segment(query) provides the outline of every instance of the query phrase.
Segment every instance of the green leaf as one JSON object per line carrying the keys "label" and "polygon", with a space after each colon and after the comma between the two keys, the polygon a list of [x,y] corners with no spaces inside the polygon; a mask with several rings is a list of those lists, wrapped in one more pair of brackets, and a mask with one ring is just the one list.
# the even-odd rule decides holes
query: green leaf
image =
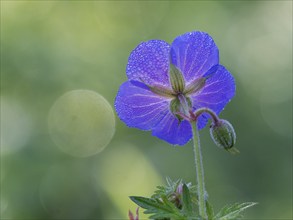
{"label": "green leaf", "polygon": [[192,212],[192,204],[189,190],[186,184],[183,184],[182,200],[184,212],[185,210],[187,214],[191,214]]}
{"label": "green leaf", "polygon": [[178,186],[182,181],[183,180],[179,179],[175,181],[173,181],[170,177],[166,177],[166,180],[167,184],[166,189],[168,189],[168,191],[172,191],[172,192],[176,191],[176,190]]}
{"label": "green leaf", "polygon": [[206,209],[208,217],[209,220],[213,220],[214,218],[214,211],[212,206],[207,200],[206,203]]}
{"label": "green leaf", "polygon": [[181,220],[185,220],[185,218],[183,217],[179,217],[178,219],[178,216],[172,213],[156,213],[158,214],[154,214],[149,217],[151,219],[164,219],[168,218],[167,219],[169,218],[179,220],[179,219]]}
{"label": "green leaf", "polygon": [[240,213],[246,209],[253,206],[257,204],[258,203],[252,202],[247,202],[245,203],[234,203],[236,204],[226,206],[220,210],[220,212],[214,217],[215,219],[224,220],[228,220],[237,218],[241,217],[241,215]]}
{"label": "green leaf", "polygon": [[136,196],[130,196],[130,199],[134,202],[139,206],[147,210],[144,211],[145,214],[154,214],[150,217],[153,218],[159,218],[157,219],[165,218],[169,218],[182,219],[183,216],[180,213],[173,203],[170,202],[166,197],[162,197],[163,202],[161,202],[157,199],[148,198]]}
{"label": "green leaf", "polygon": [[173,182],[170,177],[166,177],[166,181],[168,185],[169,186],[173,185]]}
{"label": "green leaf", "polygon": [[162,203],[158,203],[158,201],[154,199],[142,197],[136,196],[130,196],[130,199],[139,206],[145,209],[150,210],[153,212],[159,211],[162,212],[162,211],[167,213],[172,212],[172,209],[163,205]]}
{"label": "green leaf", "polygon": [[163,200],[163,204],[171,209],[173,213],[178,213],[180,215],[179,211],[175,205],[176,204],[174,204],[170,201],[168,200],[167,196],[164,195],[160,198]]}

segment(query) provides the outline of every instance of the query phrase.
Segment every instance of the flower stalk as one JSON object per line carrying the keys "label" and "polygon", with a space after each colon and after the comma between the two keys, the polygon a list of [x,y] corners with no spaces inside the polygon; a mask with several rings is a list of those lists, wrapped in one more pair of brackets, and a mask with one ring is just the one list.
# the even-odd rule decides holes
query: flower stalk
{"label": "flower stalk", "polygon": [[[144,130],[151,130],[153,135],[173,145],[184,145],[193,137],[193,145],[197,182],[197,189],[189,188],[185,183],[168,181],[168,188],[160,187],[152,198],[134,196],[130,197],[137,205],[145,209],[145,213],[152,214],[151,219],[199,219],[203,220],[214,219],[236,219],[241,211],[255,203],[236,204],[223,209],[216,215],[207,200],[207,193],[205,189],[203,162],[198,129],[202,129],[206,124],[207,117],[199,117],[203,114],[208,114],[212,120],[210,127],[210,134],[213,141],[217,146],[231,153],[239,153],[235,146],[236,136],[233,126],[227,121],[217,116],[234,96],[236,88],[234,78],[225,67],[219,64],[219,51],[211,36],[204,32],[194,31],[176,37],[171,45],[161,40],[152,40],[139,44],[131,53],[129,57],[126,72],[128,80],[121,85],[115,100],[115,107],[119,118],[129,126]],[[130,211],[129,216],[130,220],[138,220],[134,216]],[[199,211],[191,204],[196,201]]]}
{"label": "flower stalk", "polygon": [[197,121],[198,117],[203,113],[208,113],[211,117],[214,124],[217,124],[220,120],[216,113],[211,110],[211,109],[204,107],[198,109],[193,113],[192,111],[191,116],[193,121]]}
{"label": "flower stalk", "polygon": [[202,157],[200,143],[200,141],[197,128],[196,121],[192,122],[191,122],[193,134],[193,147],[195,162],[196,173],[197,179],[198,194],[199,208],[199,212],[200,216],[204,219],[207,219],[206,206],[206,200],[205,195],[206,193],[205,188],[204,177],[204,173]]}

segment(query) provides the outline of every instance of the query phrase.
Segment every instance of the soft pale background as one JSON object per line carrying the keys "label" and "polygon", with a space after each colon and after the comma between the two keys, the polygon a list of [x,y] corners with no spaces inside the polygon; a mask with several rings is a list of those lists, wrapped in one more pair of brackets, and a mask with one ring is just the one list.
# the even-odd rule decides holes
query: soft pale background
{"label": "soft pale background", "polygon": [[101,153],[85,158],[75,158],[61,151],[50,138],[47,121],[49,111],[55,100],[67,91],[79,89],[93,90],[104,96],[113,107],[114,98],[121,83],[126,80],[125,69],[130,52],[142,41],[153,39],[163,39],[171,43],[175,37],[188,31],[197,30],[208,32],[215,40],[220,50],[221,63],[227,67],[236,78],[237,94],[221,115],[234,125],[237,133],[237,147],[242,153],[237,156],[232,156],[216,147],[210,139],[207,128],[201,132],[206,182],[211,201],[217,210],[227,203],[251,201],[259,202],[258,206],[246,212],[246,219],[292,219],[292,1],[188,1],[114,2],[91,1],[1,1],[1,201],[1,219],[126,219],[129,207],[134,211],[135,207],[128,199],[128,195],[150,195],[156,185],[163,183],[165,176],[195,182],[191,142],[184,147],[173,147],[152,136],[149,132],[128,128],[116,117],[116,133],[109,145]]}

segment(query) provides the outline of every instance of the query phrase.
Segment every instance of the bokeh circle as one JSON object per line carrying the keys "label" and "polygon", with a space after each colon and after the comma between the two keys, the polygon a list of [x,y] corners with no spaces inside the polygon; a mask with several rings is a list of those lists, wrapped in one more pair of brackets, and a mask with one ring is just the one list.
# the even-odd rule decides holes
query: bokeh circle
{"label": "bokeh circle", "polygon": [[48,124],[51,137],[54,142],[63,152],[76,157],[88,157],[100,152],[106,147],[114,135],[115,129],[115,121],[113,109],[104,97],[95,92],[87,90],[75,90],[68,92],[58,98],[50,110],[48,118]]}

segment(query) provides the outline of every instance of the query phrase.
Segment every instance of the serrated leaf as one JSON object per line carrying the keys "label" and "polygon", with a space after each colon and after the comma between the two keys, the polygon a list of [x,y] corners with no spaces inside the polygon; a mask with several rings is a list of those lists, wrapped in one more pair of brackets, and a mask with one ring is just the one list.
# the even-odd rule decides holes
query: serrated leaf
{"label": "serrated leaf", "polygon": [[[170,213],[157,213],[152,215],[148,218],[153,219],[166,219],[164,218],[178,219],[178,216],[174,214]],[[185,220],[185,218],[181,217],[180,216],[180,220]]]}
{"label": "serrated leaf", "polygon": [[157,189],[160,190],[165,190],[165,187],[163,186],[157,186]]}
{"label": "serrated leaf", "polygon": [[236,204],[226,206],[220,210],[220,212],[213,218],[221,220],[227,220],[234,219],[238,217],[240,217],[240,213],[246,209],[253,206],[257,204],[258,203],[252,202],[247,202],[245,203],[234,203]]}
{"label": "serrated leaf", "polygon": [[178,210],[176,206],[171,202],[170,202],[166,196],[164,195],[160,198],[163,200],[163,204],[170,208],[173,212],[173,213],[177,213],[176,212],[178,213]]}
{"label": "serrated leaf", "polygon": [[[187,220],[203,220],[199,217],[194,217],[196,216],[192,217],[188,216],[190,217],[187,217]],[[180,218],[180,220],[181,220],[181,219]]]}
{"label": "serrated leaf", "polygon": [[192,212],[192,204],[189,190],[186,184],[183,184],[182,199],[183,206],[184,212],[185,210],[187,214],[191,214]]}
{"label": "serrated leaf", "polygon": [[173,184],[173,182],[170,177],[166,177],[166,181],[168,186],[172,186]]}
{"label": "serrated leaf", "polygon": [[130,199],[139,206],[147,210],[149,210],[155,213],[156,212],[161,212],[172,213],[172,209],[169,208],[169,207],[162,204],[158,203],[158,201],[154,199],[142,197],[136,196],[130,196]]}
{"label": "serrated leaf", "polygon": [[132,196],[129,198],[139,206],[147,210],[144,211],[145,214],[154,214],[151,216],[158,216],[155,218],[163,218],[168,217],[178,219],[182,219],[182,217],[179,211],[174,204],[169,201],[168,200],[166,197],[162,197],[163,202],[159,202],[159,200],[150,198],[140,197],[136,196]]}

